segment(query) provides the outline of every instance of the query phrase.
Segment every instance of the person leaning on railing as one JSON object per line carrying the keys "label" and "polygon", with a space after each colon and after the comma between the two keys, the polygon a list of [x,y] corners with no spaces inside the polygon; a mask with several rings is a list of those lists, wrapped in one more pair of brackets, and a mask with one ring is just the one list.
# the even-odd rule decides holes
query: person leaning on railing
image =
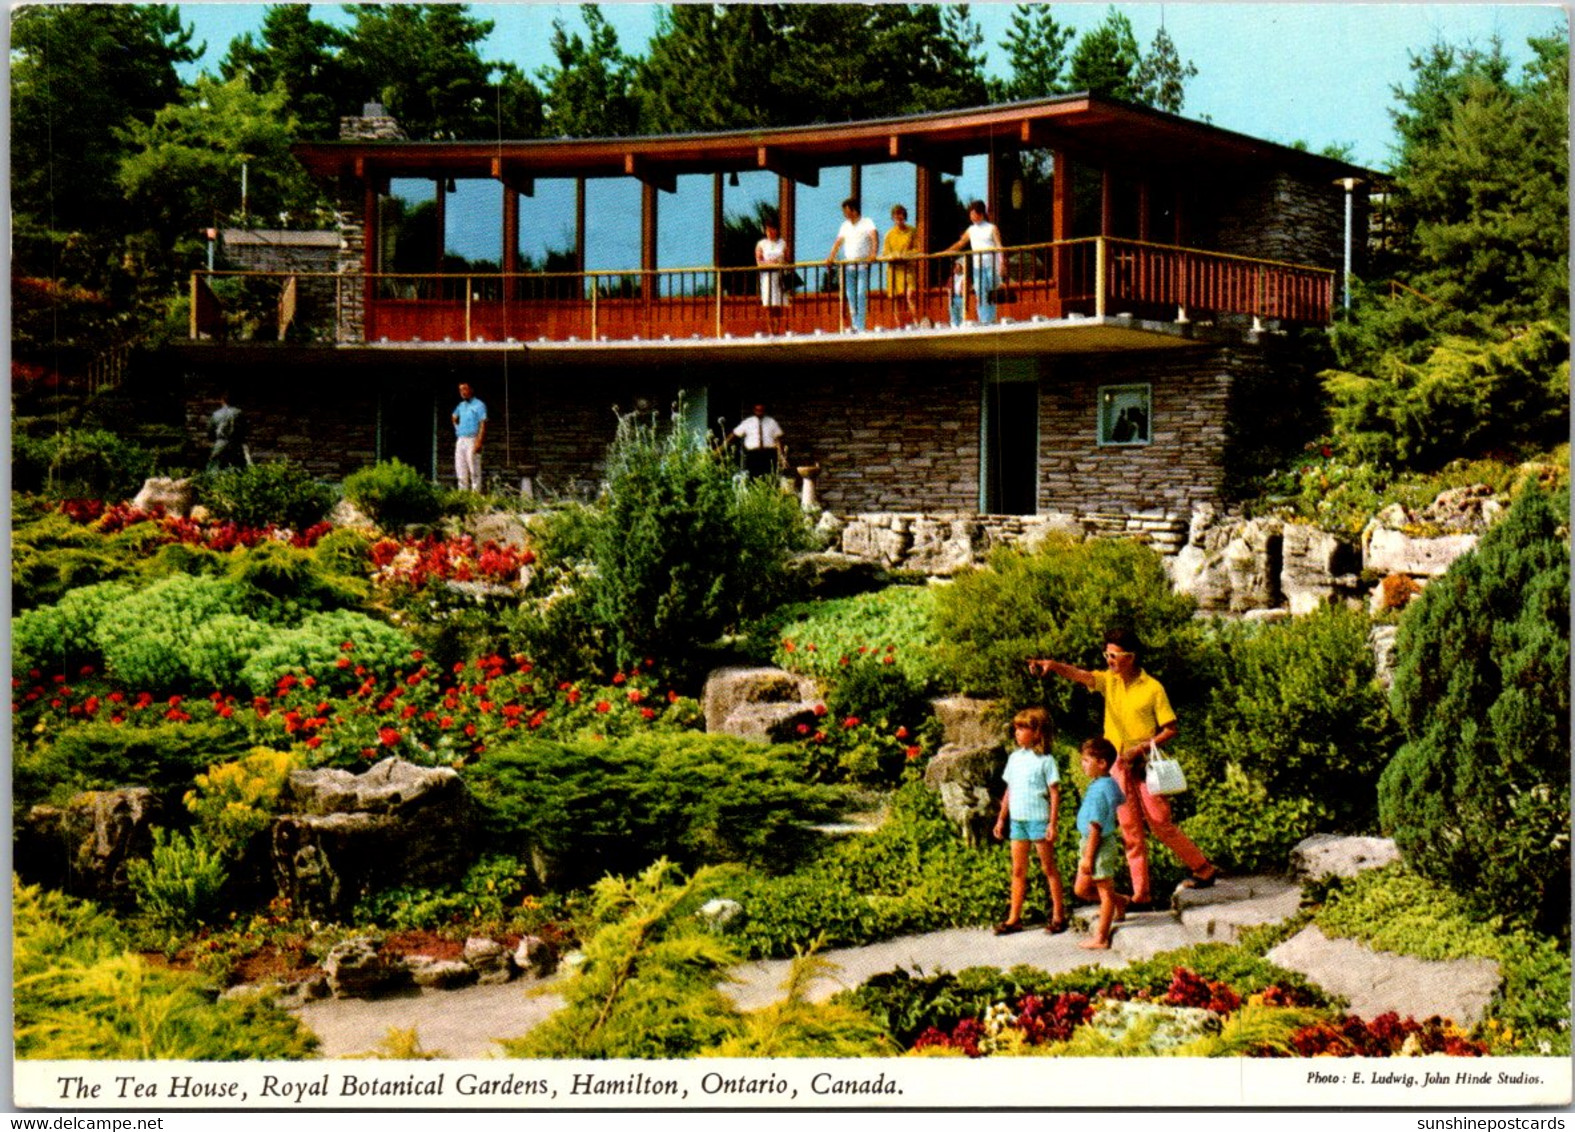
{"label": "person leaning on railing", "polygon": [[916,301],[916,269],[908,262],[920,248],[918,229],[907,224],[907,211],[903,205],[897,204],[890,210],[894,226],[886,233],[882,248],[882,259],[893,261],[888,269],[888,292],[893,302],[896,325],[912,324],[918,320]]}
{"label": "person leaning on railing", "polygon": [[969,205],[970,225],[958,240],[943,251],[948,252],[959,251],[966,245],[971,249],[972,279],[976,295],[977,317],[980,324],[991,324],[995,318],[995,293],[1005,272],[1002,237],[997,226],[989,221],[986,206],[982,201],[976,200]]}
{"label": "person leaning on railing", "polygon": [[842,211],[845,218],[826,260],[831,265],[839,248],[843,251],[843,286],[849,313],[851,330],[862,333],[866,326],[871,269],[870,264],[876,257],[880,246],[879,233],[873,221],[861,215],[860,204],[858,197],[850,197],[842,202]]}

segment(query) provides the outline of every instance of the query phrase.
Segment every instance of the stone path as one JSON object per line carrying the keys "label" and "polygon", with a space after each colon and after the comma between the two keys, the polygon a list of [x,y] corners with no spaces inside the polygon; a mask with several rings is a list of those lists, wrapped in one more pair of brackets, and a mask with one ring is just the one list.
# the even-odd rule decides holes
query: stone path
{"label": "stone path", "polygon": [[[1208,890],[1178,890],[1173,911],[1132,914],[1115,934],[1111,951],[1090,951],[1080,947],[1096,910],[1087,906],[1073,910],[1074,930],[1053,937],[1036,925],[1019,934],[997,937],[987,928],[950,929],[824,952],[836,972],[811,984],[809,998],[819,1002],[874,975],[901,967],[925,975],[983,965],[1005,969],[1022,963],[1055,974],[1093,963],[1112,968],[1197,942],[1233,942],[1244,928],[1286,920],[1298,910],[1301,889],[1293,882],[1271,877],[1224,878]],[[296,1013],[320,1037],[323,1057],[362,1054],[380,1045],[390,1029],[415,1029],[422,1050],[452,1058],[473,1059],[500,1055],[496,1039],[521,1036],[562,1004],[547,983],[520,982],[447,991],[421,990],[378,1000],[332,999],[309,1003]],[[1422,1019],[1437,1013],[1466,1025],[1479,1019],[1499,982],[1498,964],[1485,960],[1433,962],[1372,951],[1350,940],[1330,940],[1310,927],[1269,953],[1270,961],[1303,974],[1319,986],[1350,999],[1352,1011],[1367,1019],[1390,1010]],[[723,990],[743,1009],[756,1009],[778,1000],[789,966],[787,959],[743,964]]]}

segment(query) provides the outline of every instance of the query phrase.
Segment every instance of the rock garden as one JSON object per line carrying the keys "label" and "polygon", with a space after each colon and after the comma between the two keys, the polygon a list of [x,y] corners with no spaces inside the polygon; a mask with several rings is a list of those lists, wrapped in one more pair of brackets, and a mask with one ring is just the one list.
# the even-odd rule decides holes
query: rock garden
{"label": "rock garden", "polygon": [[[1569,1054],[1567,488],[1530,473],[1374,513],[1359,529],[1324,530],[1302,517],[1203,514],[1116,531],[1075,516],[1017,523],[807,515],[777,485],[740,483],[710,450],[630,417],[608,455],[606,487],[593,504],[535,505],[440,493],[408,467],[383,463],[330,487],[283,463],[130,490],[14,498],[13,758],[17,1055],[24,1058],[299,1058],[348,1054],[536,1057]],[[1006,903],[1007,854],[991,837],[1011,712],[1042,704],[1054,718],[1066,806],[1081,796],[1076,743],[1099,730],[1099,700],[1079,686],[1029,677],[1023,658],[1052,655],[1093,667],[1109,624],[1136,630],[1183,723],[1174,748],[1193,787],[1174,801],[1182,826],[1225,874],[1212,890],[1176,890],[1186,870],[1155,846],[1154,869],[1171,901],[1120,926],[1108,958],[1075,949],[1091,910],[1079,907],[1070,935],[989,936]],[[434,999],[490,994],[508,992],[464,1040],[414,1025]],[[1056,848],[1063,876],[1075,872],[1076,836],[1068,821]],[[1048,912],[1039,892],[1026,911],[1035,928]]]}

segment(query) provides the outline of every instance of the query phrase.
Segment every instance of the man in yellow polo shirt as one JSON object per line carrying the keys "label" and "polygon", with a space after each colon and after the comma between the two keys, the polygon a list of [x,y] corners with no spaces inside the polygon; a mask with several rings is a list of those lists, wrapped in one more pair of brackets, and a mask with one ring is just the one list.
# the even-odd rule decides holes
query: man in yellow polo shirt
{"label": "man in yellow polo shirt", "polygon": [[1088,671],[1056,660],[1037,658],[1026,662],[1032,675],[1057,674],[1098,692],[1104,700],[1104,736],[1115,746],[1119,758],[1111,773],[1127,800],[1116,810],[1125,845],[1133,889],[1132,902],[1139,907],[1153,904],[1145,840],[1148,831],[1172,850],[1192,874],[1183,884],[1194,889],[1213,885],[1218,870],[1173,821],[1168,799],[1150,793],[1146,785],[1146,756],[1151,742],[1160,747],[1180,733],[1177,719],[1161,683],[1141,669],[1141,644],[1131,631],[1116,627],[1105,634],[1106,671]]}

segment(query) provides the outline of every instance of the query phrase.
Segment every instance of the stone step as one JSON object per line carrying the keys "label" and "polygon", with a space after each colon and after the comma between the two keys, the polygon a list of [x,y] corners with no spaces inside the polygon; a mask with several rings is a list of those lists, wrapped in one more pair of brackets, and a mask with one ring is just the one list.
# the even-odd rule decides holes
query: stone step
{"label": "stone step", "polygon": [[1297,912],[1301,902],[1301,888],[1296,882],[1273,876],[1253,876],[1237,878],[1220,877],[1211,888],[1201,889],[1179,888],[1172,900],[1179,922],[1199,941],[1235,942],[1246,929],[1284,921]]}

